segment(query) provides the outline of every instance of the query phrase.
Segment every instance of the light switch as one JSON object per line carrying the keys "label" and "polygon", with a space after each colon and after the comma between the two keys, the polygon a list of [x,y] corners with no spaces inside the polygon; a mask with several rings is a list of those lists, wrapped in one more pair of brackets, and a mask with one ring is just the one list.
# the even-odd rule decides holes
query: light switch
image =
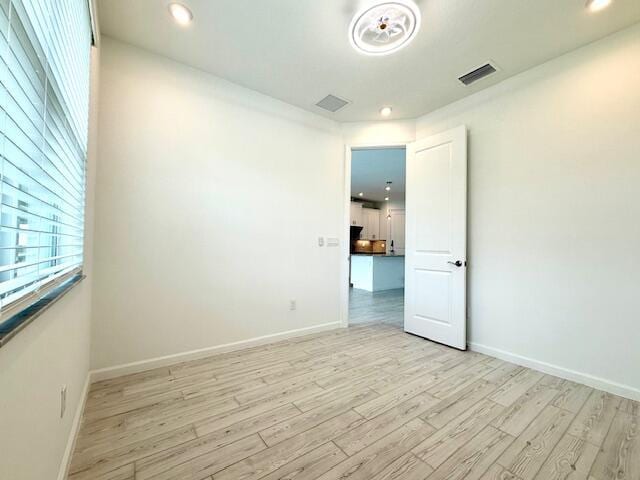
{"label": "light switch", "polygon": [[324,246],[324,237],[318,237],[318,246],[320,247]]}
{"label": "light switch", "polygon": [[327,246],[330,247],[335,247],[339,246],[339,239],[335,237],[327,237]]}

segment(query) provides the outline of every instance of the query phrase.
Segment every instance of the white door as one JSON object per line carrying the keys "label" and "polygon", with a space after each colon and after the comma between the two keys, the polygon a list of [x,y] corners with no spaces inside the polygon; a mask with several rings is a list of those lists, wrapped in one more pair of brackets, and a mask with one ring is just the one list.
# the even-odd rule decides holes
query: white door
{"label": "white door", "polygon": [[405,299],[405,331],[460,349],[466,349],[466,250],[467,154],[466,127],[462,126],[407,145],[406,186]]}

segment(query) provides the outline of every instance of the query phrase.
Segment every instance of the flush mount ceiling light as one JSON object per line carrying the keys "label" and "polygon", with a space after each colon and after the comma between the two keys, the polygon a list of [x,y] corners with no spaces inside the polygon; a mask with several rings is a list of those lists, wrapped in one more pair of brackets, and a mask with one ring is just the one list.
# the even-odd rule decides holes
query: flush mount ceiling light
{"label": "flush mount ceiling light", "polygon": [[392,111],[392,107],[386,106],[387,107],[383,107],[380,111],[381,116],[385,117],[389,117],[391,115]]}
{"label": "flush mount ceiling light", "polygon": [[183,26],[187,26],[191,23],[193,19],[193,15],[191,11],[185,6],[179,3],[171,3],[168,8],[171,15],[177,23]]}
{"label": "flush mount ceiling light", "polygon": [[395,52],[406,46],[415,36],[419,31],[421,20],[419,8],[410,0],[394,0],[396,1],[379,2],[369,6],[355,15],[349,29],[350,42],[355,49],[361,53],[369,55],[387,55]]}
{"label": "flush mount ceiling light", "polygon": [[360,192],[358,195],[361,197],[365,196],[364,195],[364,192]]}
{"label": "flush mount ceiling light", "polygon": [[586,4],[586,7],[592,12],[597,12],[604,9],[610,5],[612,0],[588,0]]}

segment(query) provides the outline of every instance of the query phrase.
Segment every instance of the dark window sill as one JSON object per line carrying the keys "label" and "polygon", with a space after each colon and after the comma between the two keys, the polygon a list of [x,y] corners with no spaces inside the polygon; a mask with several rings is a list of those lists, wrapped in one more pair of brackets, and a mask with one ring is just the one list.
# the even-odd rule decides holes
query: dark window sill
{"label": "dark window sill", "polygon": [[79,284],[86,277],[81,271],[66,280],[56,287],[48,291],[34,301],[34,302],[5,320],[0,325],[0,347],[4,346],[8,341],[14,337],[27,326],[54,304],[75,286]]}

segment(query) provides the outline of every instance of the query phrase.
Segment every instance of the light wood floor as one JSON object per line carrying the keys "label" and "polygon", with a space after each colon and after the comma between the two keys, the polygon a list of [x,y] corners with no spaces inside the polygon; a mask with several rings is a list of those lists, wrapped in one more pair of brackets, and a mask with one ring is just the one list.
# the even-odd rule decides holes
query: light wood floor
{"label": "light wood floor", "polygon": [[400,328],[403,326],[404,318],[404,289],[396,289],[377,292],[370,292],[359,289],[351,288],[349,302],[349,325],[355,325],[374,322],[394,325]]}
{"label": "light wood floor", "polygon": [[376,324],[342,329],[101,382],[92,386],[71,468],[70,479],[113,480],[212,480],[339,480],[500,480],[605,479],[640,480],[640,404],[476,353],[456,351],[407,334],[392,325]]}

